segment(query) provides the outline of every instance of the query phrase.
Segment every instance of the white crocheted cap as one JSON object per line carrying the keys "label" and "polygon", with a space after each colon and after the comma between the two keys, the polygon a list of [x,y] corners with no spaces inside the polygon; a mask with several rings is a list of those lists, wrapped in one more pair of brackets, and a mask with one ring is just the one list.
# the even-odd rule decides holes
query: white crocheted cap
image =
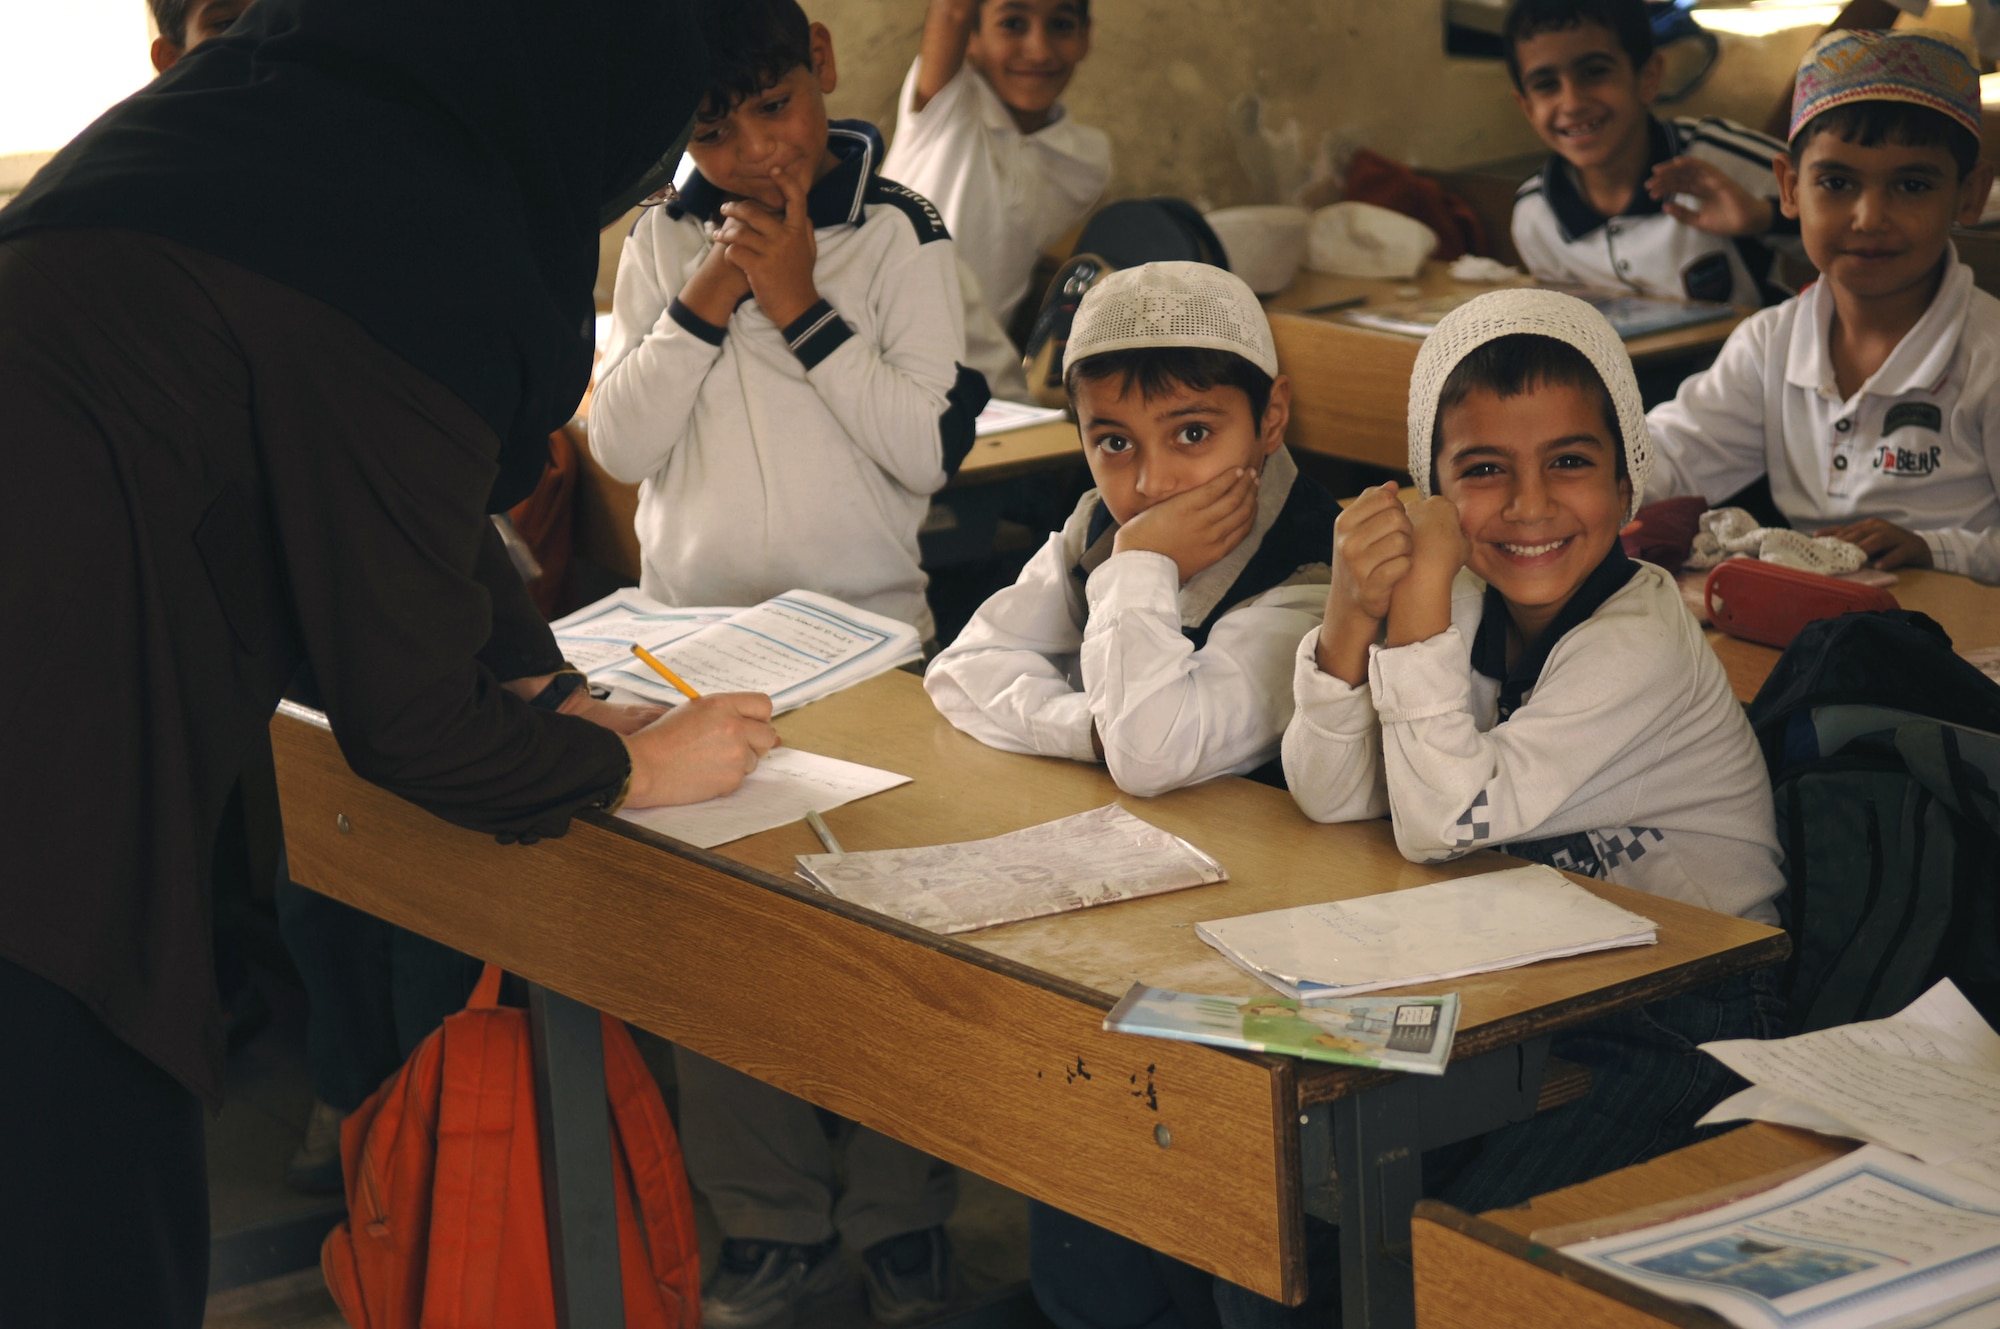
{"label": "white crocheted cap", "polygon": [[1408,467],[1419,492],[1427,497],[1432,493],[1431,444],[1439,397],[1450,375],[1467,354],[1484,343],[1509,335],[1530,334],[1550,337],[1578,349],[1592,365],[1608,390],[1620,428],[1631,492],[1627,520],[1638,512],[1654,458],[1644,410],[1630,359],[1620,338],[1597,310],[1572,294],[1540,289],[1509,289],[1483,294],[1446,314],[1422,345],[1411,375],[1408,421]]}
{"label": "white crocheted cap", "polygon": [[1064,351],[1064,366],[1107,352],[1147,348],[1200,347],[1234,352],[1275,378],[1279,372],[1272,332],[1257,297],[1242,279],[1221,268],[1193,261],[1153,262],[1108,274],[1091,287],[1077,309]]}

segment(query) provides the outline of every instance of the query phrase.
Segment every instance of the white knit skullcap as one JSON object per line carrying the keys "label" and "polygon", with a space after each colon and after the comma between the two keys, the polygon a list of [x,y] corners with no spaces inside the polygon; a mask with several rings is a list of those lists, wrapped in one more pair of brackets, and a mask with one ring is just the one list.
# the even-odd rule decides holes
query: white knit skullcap
{"label": "white knit skullcap", "polygon": [[1597,310],[1576,296],[1544,289],[1507,289],[1484,294],[1449,312],[1424,342],[1413,366],[1409,395],[1408,466],[1419,493],[1428,497],[1432,492],[1431,460],[1432,436],[1440,395],[1452,371],[1476,347],[1506,335],[1531,334],[1553,338],[1579,350],[1596,370],[1609,393],[1620,428],[1631,492],[1627,520],[1637,513],[1654,459],[1644,410],[1630,359],[1621,339]]}
{"label": "white knit skullcap", "polygon": [[1234,352],[1275,378],[1279,372],[1272,332],[1257,297],[1243,280],[1222,268],[1189,261],[1153,262],[1108,274],[1091,287],[1079,304],[1064,351],[1064,365],[1073,365],[1090,356],[1116,351],[1146,348],[1201,347]]}

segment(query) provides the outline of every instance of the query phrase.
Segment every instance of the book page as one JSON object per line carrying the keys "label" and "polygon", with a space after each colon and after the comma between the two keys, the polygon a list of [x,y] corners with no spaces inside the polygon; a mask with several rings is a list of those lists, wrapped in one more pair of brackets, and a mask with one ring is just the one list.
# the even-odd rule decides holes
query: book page
{"label": "book page", "polygon": [[982,437],[1039,424],[1056,422],[1066,419],[1066,412],[1058,408],[1048,408],[992,398],[975,421],[975,437]]}
{"label": "book page", "polygon": [[906,776],[787,747],[771,750],[737,790],[726,796],[691,805],[619,811],[617,816],[700,848],[710,848],[802,819],[808,811],[823,812],[910,781]]}
{"label": "book page", "polygon": [[1860,1329],[1864,1326],[1938,1324],[1943,1317],[1977,1306],[2000,1307],[2000,1195],[1878,1146],[1868,1146],[1754,1197],[1686,1218],[1561,1248],[1565,1254],[1677,1299],[1703,1304],[1741,1326],[1811,1325],[1816,1329]]}

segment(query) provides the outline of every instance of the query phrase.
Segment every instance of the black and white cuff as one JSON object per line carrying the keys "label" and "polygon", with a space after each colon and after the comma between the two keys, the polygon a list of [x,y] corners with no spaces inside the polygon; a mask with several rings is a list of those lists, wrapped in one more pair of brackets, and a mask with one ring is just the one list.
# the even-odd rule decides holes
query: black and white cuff
{"label": "black and white cuff", "polygon": [[820,299],[796,320],[783,329],[783,336],[789,348],[809,372],[854,334],[826,299]]}
{"label": "black and white cuff", "polygon": [[708,322],[692,311],[676,297],[669,303],[668,314],[677,325],[697,338],[713,346],[721,346],[724,340],[727,329]]}

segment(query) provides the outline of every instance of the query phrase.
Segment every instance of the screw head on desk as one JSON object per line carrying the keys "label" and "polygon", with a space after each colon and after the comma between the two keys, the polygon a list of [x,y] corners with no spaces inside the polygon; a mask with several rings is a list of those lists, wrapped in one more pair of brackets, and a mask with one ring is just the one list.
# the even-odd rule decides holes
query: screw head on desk
{"label": "screw head on desk", "polygon": [[350,834],[352,830],[351,823],[344,813],[336,813],[335,824],[338,832],[342,834]]}
{"label": "screw head on desk", "polygon": [[1153,1134],[1157,1145],[1163,1149],[1171,1147],[1172,1137],[1169,1128],[1164,1124],[1157,1124],[1154,1129]]}

